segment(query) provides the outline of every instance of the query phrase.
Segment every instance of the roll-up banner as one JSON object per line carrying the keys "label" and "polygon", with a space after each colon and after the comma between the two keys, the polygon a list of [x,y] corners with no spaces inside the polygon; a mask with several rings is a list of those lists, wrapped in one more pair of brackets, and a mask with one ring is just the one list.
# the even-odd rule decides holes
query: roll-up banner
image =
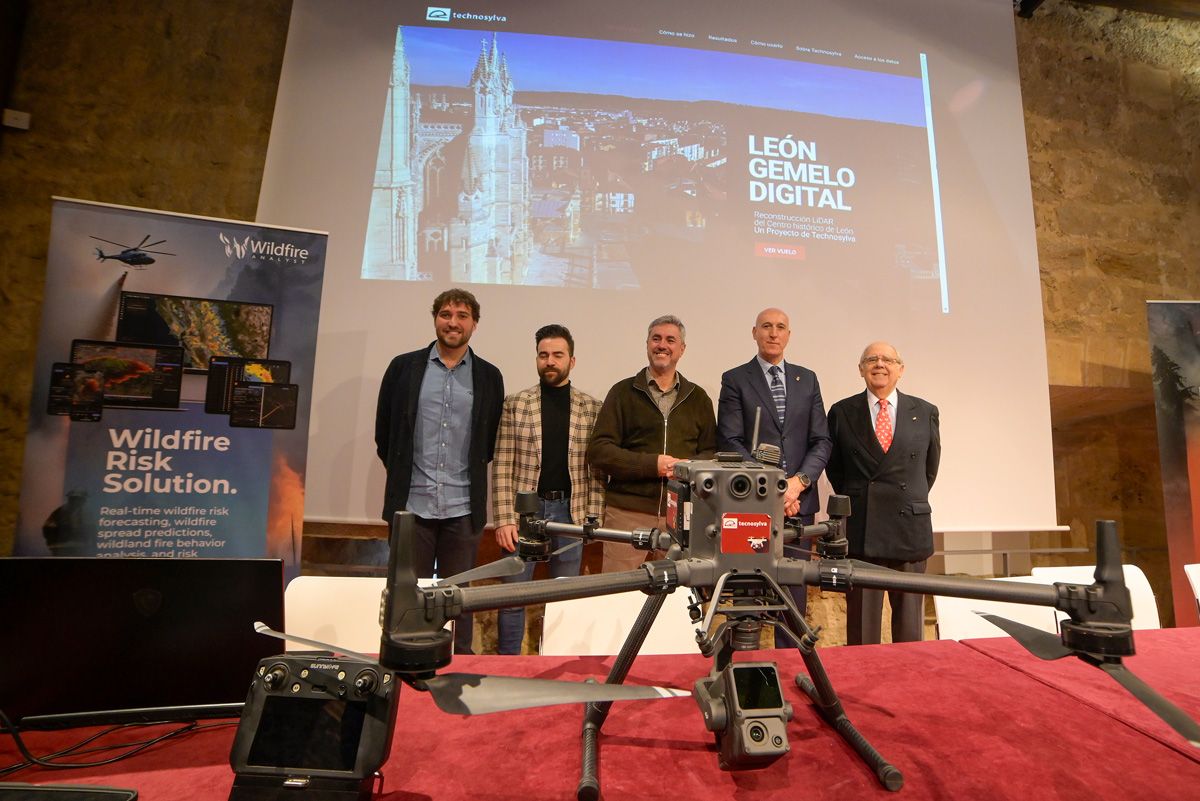
{"label": "roll-up banner", "polygon": [[1184,565],[1200,562],[1200,301],[1180,302],[1152,301],[1147,304],[1149,338],[1161,468],[1167,541],[1176,626],[1195,625],[1199,622],[1196,599],[1185,573]]}
{"label": "roll-up banner", "polygon": [[14,554],[131,557],[282,557],[289,575],[298,573],[314,358],[327,239],[324,233],[55,198]]}

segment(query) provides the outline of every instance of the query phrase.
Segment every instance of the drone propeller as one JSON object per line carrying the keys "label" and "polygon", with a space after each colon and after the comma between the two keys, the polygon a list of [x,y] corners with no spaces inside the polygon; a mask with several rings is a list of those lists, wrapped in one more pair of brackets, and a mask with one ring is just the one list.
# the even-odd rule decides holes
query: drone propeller
{"label": "drone propeller", "polygon": [[1063,644],[1057,635],[1000,616],[979,612],[975,612],[982,617],[1006,632],[1028,651],[1041,659],[1049,661],[1058,659],[1075,653]]}
{"label": "drone propeller", "polygon": [[286,641],[290,641],[347,656],[369,662],[377,662],[375,657],[363,654],[346,648],[321,641],[307,638],[274,630],[259,621],[254,621],[253,625],[255,632]]}
{"label": "drone propeller", "polygon": [[1182,736],[1194,747],[1200,748],[1200,726],[1178,707],[1166,699],[1120,662],[1100,662],[1096,666],[1108,674],[1130,693]]}
{"label": "drone propeller", "polygon": [[563,554],[572,549],[577,548],[582,546],[583,540],[581,539],[573,539],[570,543],[554,551],[550,555],[551,558]]}
{"label": "drone propeller", "polygon": [[1107,657],[1103,660],[1086,653],[1076,652],[1066,647],[1056,635],[992,614],[977,613],[1012,636],[1017,642],[1038,658],[1050,661],[1074,654],[1085,662],[1101,669],[1156,715],[1187,740],[1192,746],[1200,748],[1200,726],[1178,707],[1165,698],[1124,666],[1119,657]]}
{"label": "drone propeller", "polygon": [[664,699],[690,696],[690,691],[652,686],[581,682],[462,673],[448,673],[416,684],[418,688],[428,690],[439,708],[445,712],[453,714],[476,715],[562,704],[632,700]]}
{"label": "drone propeller", "polygon": [[[688,691],[654,686],[611,684],[461,673],[449,673],[413,683],[419,689],[428,691],[441,711],[453,714],[475,715],[563,704],[631,700],[648,700],[690,696]],[[273,630],[264,623],[255,621],[254,628],[256,632],[285,641],[290,641],[378,664],[374,657],[325,642]]]}
{"label": "drone propeller", "polygon": [[515,555],[502,558],[487,564],[473,568],[440,580],[435,586],[440,587],[465,584],[477,580],[506,577],[520,574],[525,568],[525,562]]}

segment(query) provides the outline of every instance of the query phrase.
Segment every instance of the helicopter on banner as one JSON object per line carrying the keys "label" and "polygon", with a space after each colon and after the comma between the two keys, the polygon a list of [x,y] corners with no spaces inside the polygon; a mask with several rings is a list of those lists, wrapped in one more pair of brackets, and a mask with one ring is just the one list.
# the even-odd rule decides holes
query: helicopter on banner
{"label": "helicopter on banner", "polygon": [[98,261],[117,260],[136,269],[143,269],[157,261],[149,254],[173,256],[178,255],[170,252],[151,250],[155,246],[165,243],[165,239],[149,243],[150,235],[146,235],[138,245],[132,246],[101,238],[93,235],[89,237],[123,249],[117,253],[107,254],[100,248],[95,248]]}

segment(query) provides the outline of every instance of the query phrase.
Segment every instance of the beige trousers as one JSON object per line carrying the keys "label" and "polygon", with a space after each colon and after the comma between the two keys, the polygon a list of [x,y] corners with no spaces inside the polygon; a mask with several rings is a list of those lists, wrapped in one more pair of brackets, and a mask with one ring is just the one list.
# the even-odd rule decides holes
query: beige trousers
{"label": "beige trousers", "polygon": [[[602,572],[616,572],[633,570],[648,558],[652,559],[660,557],[662,552],[637,550],[628,544],[622,543],[603,542],[603,555]],[[653,527],[662,529],[665,525],[664,519],[655,514],[635,511],[608,505],[605,510],[604,527],[625,531],[641,528]]]}

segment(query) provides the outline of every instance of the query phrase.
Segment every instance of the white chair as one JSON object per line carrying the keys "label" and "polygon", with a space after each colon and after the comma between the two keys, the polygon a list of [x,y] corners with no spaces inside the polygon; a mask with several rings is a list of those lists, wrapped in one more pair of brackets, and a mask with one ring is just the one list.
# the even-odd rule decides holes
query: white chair
{"label": "white chair", "polygon": [[[1131,625],[1133,629],[1156,629],[1161,627],[1155,596],[1143,571],[1135,565],[1123,565],[1125,583],[1130,593],[1132,605],[1132,618]],[[1089,585],[1094,582],[1095,566],[1082,565],[1078,566],[1036,567],[1031,570],[1032,576],[1040,582],[1050,584],[1056,582]],[[1067,614],[1060,612],[1056,612],[1058,620],[1067,619]]]}
{"label": "white chair", "polygon": [[[934,595],[934,602],[938,639],[955,640],[1009,636],[1003,630],[975,612],[997,615],[1051,633],[1057,633],[1055,609],[1045,606]],[[992,580],[1019,583],[1045,583],[1030,576],[1000,577]]]}
{"label": "white chair", "polygon": [[[595,655],[612,655],[618,653],[647,597],[640,590],[616,594],[548,603],[545,608],[540,654],[556,656]],[[668,594],[639,654],[677,654],[698,652],[694,633],[696,628],[688,614],[689,593],[682,587]]]}
{"label": "white chair", "polygon": [[[379,619],[381,596],[387,580],[382,577],[300,576],[291,580],[284,592],[286,633],[309,638],[367,654],[378,654],[381,635]],[[286,647],[288,651],[311,650],[311,647],[289,641]]]}
{"label": "white chair", "polygon": [[1198,610],[1200,610],[1200,563],[1184,565],[1184,570],[1192,589],[1193,593],[1197,600]]}

